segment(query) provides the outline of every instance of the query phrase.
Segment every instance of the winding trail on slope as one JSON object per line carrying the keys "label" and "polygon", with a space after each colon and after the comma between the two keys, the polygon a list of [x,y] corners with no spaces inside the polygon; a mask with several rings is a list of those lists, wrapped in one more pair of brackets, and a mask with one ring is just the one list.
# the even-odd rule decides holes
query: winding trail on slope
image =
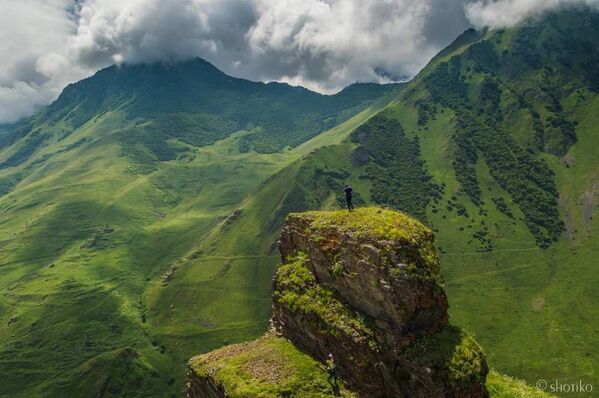
{"label": "winding trail on slope", "polygon": [[513,252],[534,251],[540,251],[540,248],[535,246],[536,247],[524,248],[502,249],[498,249],[487,251],[483,251],[461,252],[444,252],[439,254],[442,256],[449,254],[453,255],[454,254],[482,254],[487,253],[508,252]]}

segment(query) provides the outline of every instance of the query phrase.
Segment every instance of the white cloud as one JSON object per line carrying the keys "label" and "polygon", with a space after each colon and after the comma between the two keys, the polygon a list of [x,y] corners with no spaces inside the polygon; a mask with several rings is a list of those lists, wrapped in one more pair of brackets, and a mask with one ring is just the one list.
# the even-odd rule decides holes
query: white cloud
{"label": "white cloud", "polygon": [[255,80],[281,80],[326,92],[335,91],[355,81],[385,81],[412,77],[436,53],[470,25],[497,27],[511,25],[537,12],[568,3],[598,4],[597,0],[283,0],[0,0],[0,58],[3,62],[0,71],[0,123],[13,121],[32,113],[37,108],[52,101],[66,84],[82,78],[109,64],[127,62],[176,61],[198,56],[205,58],[227,73]]}
{"label": "white cloud", "polygon": [[171,60],[176,61],[215,48],[210,36],[209,22],[206,10],[209,3],[191,0],[133,0],[125,1],[103,0],[89,0],[83,4],[80,13],[79,25],[76,33],[68,42],[80,61],[86,65],[95,66],[113,62],[148,62],[160,60]]}
{"label": "white cloud", "polygon": [[496,28],[511,27],[529,17],[537,15],[560,6],[578,5],[599,6],[599,0],[478,0],[465,6],[467,18],[477,27],[485,27]]}
{"label": "white cloud", "polygon": [[65,41],[73,32],[76,26],[75,21],[70,19],[66,10],[69,0],[0,0],[0,58],[2,62],[0,69],[0,122],[11,122],[31,113],[38,107],[51,101],[67,83],[81,77],[81,69],[76,65],[71,65],[64,55]]}
{"label": "white cloud", "polygon": [[[410,77],[447,41],[464,29],[463,17],[458,26],[450,19],[443,40],[439,42],[431,29],[431,38],[427,34],[427,21],[441,0],[424,0],[417,2],[409,0],[280,0],[276,1],[260,0],[87,0],[81,7],[79,25],[76,33],[68,42],[81,64],[93,67],[115,62],[134,62],[164,60],[179,60],[195,56],[204,57],[226,72],[257,80],[284,80],[324,91],[334,91],[356,80],[387,81],[389,76]],[[445,3],[460,5],[460,0],[445,0]]]}
{"label": "white cloud", "polygon": [[379,71],[385,71],[390,75],[405,78],[414,75],[443,44],[433,42],[427,34],[426,23],[435,1],[387,1],[373,0],[351,1],[332,1],[306,0],[302,1],[286,0],[274,2],[264,0],[259,2],[259,18],[247,34],[249,46],[256,58],[256,73],[261,73],[261,78],[268,78],[264,73],[276,73],[279,77],[325,91],[333,91],[355,80],[385,81],[389,78]]}

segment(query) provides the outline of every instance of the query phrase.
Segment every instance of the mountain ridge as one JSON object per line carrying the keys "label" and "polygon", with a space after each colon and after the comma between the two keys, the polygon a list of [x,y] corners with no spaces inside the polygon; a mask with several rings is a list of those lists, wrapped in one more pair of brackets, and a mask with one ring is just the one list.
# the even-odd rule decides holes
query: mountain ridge
{"label": "mountain ridge", "polygon": [[[290,163],[327,142],[336,142],[343,132],[362,121],[393,98],[395,88],[361,85],[348,88],[349,92],[364,89],[365,103],[342,97],[335,106],[352,106],[326,123],[319,116],[308,120],[290,118],[273,102],[271,114],[305,127],[295,146],[283,150],[258,152],[242,145],[244,136],[261,134],[261,126],[239,126],[225,118],[193,112],[130,118],[124,106],[90,108],[94,113],[81,108],[81,102],[74,101],[61,109],[60,119],[55,111],[33,117],[0,136],[0,275],[0,325],[0,378],[4,394],[15,396],[97,395],[100,391],[112,396],[131,392],[132,383],[139,395],[170,395],[181,391],[184,381],[184,365],[191,354],[261,334],[269,318],[267,278],[275,263],[268,255],[244,257],[234,252],[219,258],[196,253],[197,245],[263,182]],[[200,264],[186,269],[199,271],[180,288],[181,266],[191,259]],[[345,122],[324,134],[317,134],[337,117]],[[264,90],[289,91],[288,86],[259,84]],[[219,291],[235,291],[234,295],[213,294]],[[314,98],[329,99],[319,94],[308,94]],[[251,112],[265,111],[264,105]],[[122,100],[118,93],[110,99]],[[227,313],[217,308],[232,308]],[[376,91],[388,93],[381,98]]]}
{"label": "mountain ridge", "polygon": [[[297,126],[337,126],[321,134],[322,128],[306,128],[295,143],[277,129],[269,130],[195,113],[137,120],[128,118],[126,108],[109,108],[88,116],[70,108],[51,125],[32,118],[0,138],[0,236],[2,254],[0,286],[0,378],[11,396],[67,395],[75,390],[91,396],[100,389],[116,396],[137,382],[139,394],[177,394],[183,386],[183,364],[192,355],[261,335],[271,314],[269,283],[277,262],[273,245],[286,213],[311,209],[331,209],[344,205],[340,188],[345,181],[354,186],[356,204],[387,205],[419,217],[436,231],[453,321],[476,334],[492,367],[532,383],[539,379],[594,380],[598,348],[594,333],[598,304],[591,292],[598,279],[593,260],[598,249],[596,208],[598,175],[596,129],[599,104],[592,66],[598,55],[592,44],[599,31],[598,13],[567,11],[549,15],[542,23],[528,22],[513,29],[484,32],[458,42],[435,59],[412,82],[326,119],[298,120]],[[526,180],[544,175],[560,196],[539,187],[540,201],[515,200],[516,190],[496,176],[507,166],[491,156],[497,150],[508,154],[494,139],[495,128],[518,155],[515,164],[523,167],[513,179],[528,197],[536,197]],[[556,218],[543,227],[545,205]],[[119,377],[130,373],[134,380]]]}

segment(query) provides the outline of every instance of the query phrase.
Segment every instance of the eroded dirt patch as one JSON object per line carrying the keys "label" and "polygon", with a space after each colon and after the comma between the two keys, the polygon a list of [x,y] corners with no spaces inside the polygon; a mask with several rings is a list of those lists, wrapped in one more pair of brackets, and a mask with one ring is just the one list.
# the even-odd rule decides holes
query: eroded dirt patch
{"label": "eroded dirt patch", "polygon": [[583,226],[586,237],[590,235],[591,225],[592,219],[597,207],[599,196],[599,182],[595,182],[590,189],[586,191],[580,196],[580,200],[581,210],[583,218]]}
{"label": "eroded dirt patch", "polygon": [[571,167],[575,165],[575,157],[573,153],[569,152],[561,158],[561,163],[566,167]]}
{"label": "eroded dirt patch", "polygon": [[539,298],[535,298],[532,302],[532,309],[535,311],[540,311],[544,306],[545,302],[545,298],[543,297],[537,297]]}

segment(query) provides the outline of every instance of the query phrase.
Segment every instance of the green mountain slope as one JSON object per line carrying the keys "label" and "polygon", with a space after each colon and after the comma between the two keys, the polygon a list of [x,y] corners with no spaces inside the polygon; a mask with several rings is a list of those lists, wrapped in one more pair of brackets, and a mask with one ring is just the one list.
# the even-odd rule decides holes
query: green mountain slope
{"label": "green mountain slope", "polygon": [[485,32],[468,31],[434,59],[401,93],[398,100],[354,130],[339,144],[320,148],[277,174],[242,207],[236,220],[220,229],[214,236],[215,251],[231,250],[240,230],[257,240],[247,254],[267,251],[286,212],[342,206],[341,185],[348,180],[358,195],[357,202],[390,206],[417,216],[436,229],[453,321],[476,333],[493,367],[533,383],[540,379],[597,384],[599,301],[592,292],[599,281],[595,256],[599,248],[597,208],[599,201],[599,148],[597,137],[599,119],[598,72],[599,13],[584,9],[568,9],[508,30]]}
{"label": "green mountain slope", "polygon": [[[588,10],[565,10],[505,31],[467,32],[439,55],[404,89],[359,84],[329,98],[279,84],[259,84],[226,77],[202,62],[163,69],[109,69],[71,88],[43,113],[0,133],[0,370],[1,396],[129,394],[132,382],[140,395],[178,395],[182,390],[184,362],[192,355],[262,334],[270,314],[270,280],[278,258],[273,250],[278,230],[287,212],[341,206],[340,187],[348,180],[356,190],[355,204],[372,203],[393,207],[415,215],[435,229],[454,322],[476,334],[493,368],[534,384],[539,379],[597,384],[599,303],[593,289],[598,283],[595,254],[599,249],[597,209],[599,190],[598,126],[599,15]],[[496,378],[496,390],[515,397],[519,391],[510,391]]]}
{"label": "green mountain slope", "polygon": [[[0,133],[0,386],[0,396],[179,396],[183,388],[185,363],[191,355],[262,334],[270,315],[270,279],[275,260],[266,253],[246,257],[233,251],[222,257],[198,254],[197,246],[264,181],[295,160],[356,126],[395,97],[398,86],[354,85],[332,97],[285,85],[255,83],[229,77],[200,60],[176,66],[137,66],[104,69],[95,76],[67,88],[61,97],[43,112]],[[282,151],[260,150],[257,137],[263,137]],[[186,259],[193,259],[199,266],[178,270]],[[319,132],[342,121],[346,122],[321,136]]]}
{"label": "green mountain slope", "polygon": [[[395,85],[355,84],[332,96],[318,94],[301,87],[294,87],[281,83],[259,83],[227,76],[208,62],[199,59],[171,65],[156,64],[146,65],[113,66],[100,71],[92,77],[68,86],[57,100],[46,109],[41,119],[53,123],[64,120],[73,128],[114,109],[126,111],[126,119],[139,121],[133,130],[124,129],[120,137],[134,158],[156,158],[161,161],[175,159],[178,148],[169,148],[165,141],[175,139],[188,145],[201,146],[213,143],[241,129],[249,131],[239,142],[242,153],[252,149],[264,153],[272,153],[289,146],[295,146],[321,132],[337,125],[354,114],[368,103],[392,89]],[[142,141],[151,153],[143,153],[133,147]]]}

